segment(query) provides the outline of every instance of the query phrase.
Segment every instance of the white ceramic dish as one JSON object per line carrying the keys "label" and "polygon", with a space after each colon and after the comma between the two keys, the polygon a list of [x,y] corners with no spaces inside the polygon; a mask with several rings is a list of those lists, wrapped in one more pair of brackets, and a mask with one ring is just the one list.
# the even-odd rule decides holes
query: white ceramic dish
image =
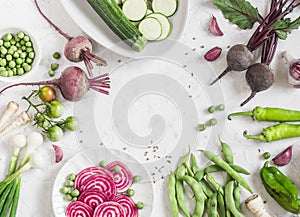
{"label": "white ceramic dish", "polygon": [[33,74],[38,66],[40,61],[40,48],[36,39],[34,35],[30,32],[20,27],[16,27],[12,28],[8,28],[0,30],[0,38],[1,38],[7,33],[16,34],[21,31],[23,32],[30,37],[35,54],[35,56],[31,66],[32,67],[31,70],[27,72],[20,76],[18,76],[4,77],[0,76],[0,81],[9,82],[15,82],[20,81]]}
{"label": "white ceramic dish", "polygon": [[[135,51],[120,40],[109,28],[104,22],[90,6],[87,1],[61,0],[61,4],[63,5],[67,12],[75,22],[79,25],[82,30],[97,42],[107,48],[119,54],[130,57],[136,57],[138,56],[158,54],[166,51],[165,47],[162,47],[165,41],[155,42],[149,42],[143,51],[139,53]],[[179,40],[184,30],[186,24],[188,13],[188,8],[189,0],[178,0],[178,9],[176,13],[171,18],[171,22],[173,27],[170,36],[167,38],[175,41]]]}
{"label": "white ceramic dish", "polygon": [[121,161],[126,164],[133,174],[134,175],[138,175],[141,177],[141,181],[133,184],[131,188],[135,190],[135,195],[132,197],[135,202],[142,201],[144,204],[144,208],[139,211],[139,217],[147,217],[151,216],[152,208],[154,201],[153,185],[151,181],[148,172],[130,156],[123,152],[115,150],[109,150],[104,147],[100,147],[95,149],[91,149],[82,152],[76,155],[67,162],[62,168],[58,174],[54,183],[52,195],[53,210],[56,217],[65,217],[65,208],[70,202],[64,200],[64,196],[60,193],[60,190],[64,184],[68,175],[68,174],[75,173],[75,174],[79,172],[83,169],[92,166],[99,165],[99,163],[102,159],[108,163],[117,160]]}

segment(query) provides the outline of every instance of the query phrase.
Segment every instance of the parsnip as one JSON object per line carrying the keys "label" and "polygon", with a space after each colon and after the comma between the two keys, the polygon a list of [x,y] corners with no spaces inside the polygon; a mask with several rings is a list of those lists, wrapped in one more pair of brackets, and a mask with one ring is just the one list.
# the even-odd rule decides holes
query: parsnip
{"label": "parsnip", "polygon": [[255,194],[254,194],[245,200],[245,204],[248,210],[256,217],[273,217],[273,216],[269,214],[266,210],[264,206],[264,203],[262,199],[259,195]]}
{"label": "parsnip", "polygon": [[14,102],[15,101],[10,101],[7,105],[3,113],[1,114],[0,119],[0,128],[4,126],[17,111],[18,111],[19,107],[18,103]]}
{"label": "parsnip", "polygon": [[13,121],[0,131],[0,137],[1,137],[13,130],[30,122],[31,119],[29,114],[25,111],[24,111],[20,113]]}

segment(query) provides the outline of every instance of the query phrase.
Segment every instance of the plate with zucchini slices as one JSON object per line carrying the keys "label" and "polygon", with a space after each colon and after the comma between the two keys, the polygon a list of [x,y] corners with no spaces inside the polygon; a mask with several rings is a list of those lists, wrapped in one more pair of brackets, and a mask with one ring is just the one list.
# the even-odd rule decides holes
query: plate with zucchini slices
{"label": "plate with zucchini slices", "polygon": [[[155,55],[162,52],[167,48],[160,46],[167,41],[173,41],[175,42],[179,40],[184,30],[188,14],[188,1],[174,0],[117,0],[113,1],[107,0],[95,0],[79,1],[65,0],[60,2],[64,7],[70,16],[79,26],[83,31],[97,42],[107,48],[121,55],[131,57],[137,57],[141,55]],[[167,43],[170,45],[173,43]]]}

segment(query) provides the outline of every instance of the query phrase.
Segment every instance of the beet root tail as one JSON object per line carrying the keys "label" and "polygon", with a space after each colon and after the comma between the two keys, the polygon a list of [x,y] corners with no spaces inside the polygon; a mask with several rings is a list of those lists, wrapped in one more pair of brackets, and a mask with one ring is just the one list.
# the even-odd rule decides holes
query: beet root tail
{"label": "beet root tail", "polygon": [[254,91],[252,91],[249,97],[240,104],[240,106],[244,106],[246,104],[252,99],[253,99],[256,94],[256,92]]}
{"label": "beet root tail", "polygon": [[210,87],[211,86],[214,84],[223,77],[229,72],[231,71],[231,69],[227,67],[214,81],[210,83]]}

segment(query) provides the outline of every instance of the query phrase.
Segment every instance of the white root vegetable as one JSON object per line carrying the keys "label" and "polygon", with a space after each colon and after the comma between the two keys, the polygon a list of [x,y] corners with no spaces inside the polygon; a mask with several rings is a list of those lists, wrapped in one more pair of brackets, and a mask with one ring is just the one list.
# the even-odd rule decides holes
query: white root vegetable
{"label": "white root vegetable", "polygon": [[245,200],[245,204],[248,210],[256,217],[273,217],[272,215],[267,212],[264,206],[264,203],[262,199],[259,195],[255,194],[254,194]]}
{"label": "white root vegetable", "polygon": [[20,113],[11,123],[6,126],[5,127],[5,128],[0,131],[0,137],[2,137],[6,134],[13,130],[30,122],[31,119],[29,115],[26,111],[24,111]]}
{"label": "white root vegetable", "polygon": [[0,119],[0,128],[4,126],[4,124],[6,124],[13,115],[18,111],[19,107],[18,103],[14,102],[15,101],[10,101],[7,105],[3,113],[1,114]]}

